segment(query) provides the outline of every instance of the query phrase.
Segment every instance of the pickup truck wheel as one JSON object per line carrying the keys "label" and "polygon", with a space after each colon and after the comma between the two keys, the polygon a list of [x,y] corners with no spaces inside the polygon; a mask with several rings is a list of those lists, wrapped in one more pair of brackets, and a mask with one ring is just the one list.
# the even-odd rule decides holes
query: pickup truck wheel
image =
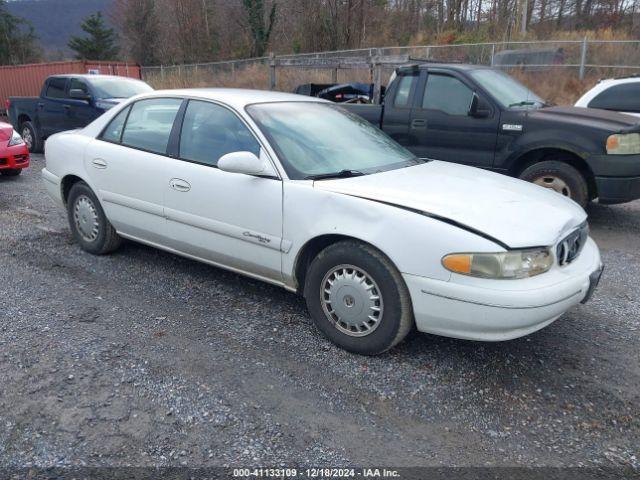
{"label": "pickup truck wheel", "polygon": [[94,193],[86,183],[79,182],[73,185],[69,193],[67,205],[69,224],[75,240],[80,244],[81,248],[90,253],[100,255],[111,252],[118,248],[121,242],[121,238],[107,219],[101,206]]}
{"label": "pickup truck wheel", "polygon": [[33,125],[30,121],[25,121],[21,126],[20,133],[29,151],[33,153],[40,153],[42,150],[42,142],[40,138],[39,138]]}
{"label": "pickup truck wheel", "polygon": [[565,196],[569,197],[584,208],[589,200],[587,182],[583,175],[574,167],[564,162],[551,160],[552,161],[543,161],[532,165],[527,168],[520,174],[519,178],[553,190]]}
{"label": "pickup truck wheel", "polygon": [[17,176],[21,174],[22,170],[23,169],[2,169],[4,170],[0,170],[0,174],[1,174],[4,176]]}
{"label": "pickup truck wheel", "polygon": [[367,355],[376,355],[390,349],[406,337],[414,323],[412,307],[408,290],[399,272],[389,259],[373,247],[354,241],[342,241],[329,246],[318,254],[311,264],[306,277],[304,293],[308,309],[318,329],[334,343],[350,352]]}

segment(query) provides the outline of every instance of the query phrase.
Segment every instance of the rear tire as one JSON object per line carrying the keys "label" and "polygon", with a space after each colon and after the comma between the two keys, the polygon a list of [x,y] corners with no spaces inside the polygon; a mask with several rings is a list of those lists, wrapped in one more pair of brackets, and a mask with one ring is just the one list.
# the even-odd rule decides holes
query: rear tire
{"label": "rear tire", "polygon": [[528,167],[520,174],[519,178],[553,190],[561,194],[570,198],[584,208],[587,204],[589,200],[589,194],[587,182],[582,173],[572,166],[562,161],[551,160],[536,163]]}
{"label": "rear tire", "polygon": [[7,176],[12,177],[20,175],[22,173],[22,169],[3,169],[5,170],[0,170],[0,174],[4,175],[2,176]]}
{"label": "rear tire", "polygon": [[20,130],[20,134],[25,142],[30,152],[35,153],[41,153],[43,145],[42,139],[38,135],[36,130],[31,121],[26,121],[21,124]]}
{"label": "rear tire", "polygon": [[318,254],[311,264],[306,276],[304,294],[308,309],[318,329],[330,340],[345,350],[358,354],[369,355],[379,354],[395,346],[405,338],[414,324],[413,312],[409,292],[399,271],[387,257],[375,248],[359,242],[347,240],[330,245]]}
{"label": "rear tire", "polygon": [[97,198],[89,186],[81,181],[74,184],[70,190],[67,203],[68,217],[71,230],[75,239],[85,251],[98,255],[109,253],[117,249],[120,245],[122,240],[108,220]]}

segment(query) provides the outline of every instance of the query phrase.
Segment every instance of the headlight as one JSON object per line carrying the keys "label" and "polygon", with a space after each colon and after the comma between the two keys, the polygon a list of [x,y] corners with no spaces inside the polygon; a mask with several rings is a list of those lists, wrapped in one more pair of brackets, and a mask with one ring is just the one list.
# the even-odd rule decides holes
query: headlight
{"label": "headlight", "polygon": [[519,279],[534,276],[548,271],[553,263],[553,257],[547,247],[537,249],[517,250],[501,253],[459,253],[447,255],[441,260],[443,265],[447,270],[457,273],[477,277],[497,279]]}
{"label": "headlight", "polygon": [[24,142],[21,136],[14,130],[13,129],[11,137],[9,141],[8,146],[13,146],[23,144]]}
{"label": "headlight", "polygon": [[640,133],[629,133],[625,134],[616,134],[612,135],[607,138],[606,148],[607,154],[623,155],[628,154],[640,154]]}

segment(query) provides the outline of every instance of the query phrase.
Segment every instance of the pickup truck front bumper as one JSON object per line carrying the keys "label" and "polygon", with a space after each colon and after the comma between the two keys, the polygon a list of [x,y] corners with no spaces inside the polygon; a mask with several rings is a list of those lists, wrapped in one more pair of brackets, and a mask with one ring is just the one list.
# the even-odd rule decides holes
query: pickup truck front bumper
{"label": "pickup truck front bumper", "polygon": [[589,158],[589,164],[594,172],[599,202],[605,204],[612,204],[629,202],[640,198],[640,155],[595,155]]}

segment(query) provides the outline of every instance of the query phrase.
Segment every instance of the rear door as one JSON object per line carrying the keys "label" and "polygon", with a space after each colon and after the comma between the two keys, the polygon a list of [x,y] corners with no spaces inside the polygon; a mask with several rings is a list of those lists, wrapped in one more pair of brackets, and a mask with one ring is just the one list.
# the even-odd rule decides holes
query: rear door
{"label": "rear door", "polygon": [[[430,69],[427,75],[421,78],[416,101],[412,110],[409,132],[412,150],[420,157],[442,160],[488,168],[492,168],[499,123],[499,113],[496,108],[492,108],[490,115],[483,118],[470,116],[469,111],[475,90],[473,85],[456,72]],[[480,96],[485,104],[490,104],[482,92],[475,93]]]}
{"label": "rear door", "polygon": [[412,102],[418,82],[418,71],[401,72],[391,84],[385,95],[385,100],[382,127],[383,131],[399,143],[407,147],[413,147],[409,133],[409,122],[411,114]]}
{"label": "rear door", "polygon": [[100,136],[89,144],[85,153],[85,168],[108,218],[119,232],[147,242],[165,244],[166,226],[163,209],[163,204],[166,180],[169,171],[168,164],[171,160],[167,156],[167,149],[173,124],[183,100],[176,98],[151,98],[137,101],[116,115],[107,126]]}
{"label": "rear door", "polygon": [[163,182],[169,242],[169,246],[182,252],[273,281],[281,282],[282,214],[282,181],[278,178],[268,178],[221,171],[217,166],[218,159],[225,154],[237,151],[249,151],[257,155],[266,155],[252,131],[235,112],[223,105],[201,100],[189,100],[182,119],[176,123],[182,126],[175,143],[175,149]]}
{"label": "rear door", "polygon": [[67,111],[68,107],[66,93],[66,89],[68,77],[52,77],[48,79],[44,92],[44,96],[38,100],[37,107],[40,131],[45,138],[51,135],[68,129],[68,116]]}
{"label": "rear door", "polygon": [[97,117],[97,113],[92,104],[93,100],[82,100],[70,98],[68,92],[73,89],[78,89],[90,95],[90,88],[85,80],[77,78],[70,78],[67,87],[67,104],[69,107],[67,110],[67,128],[72,129],[81,128],[85,126]]}

